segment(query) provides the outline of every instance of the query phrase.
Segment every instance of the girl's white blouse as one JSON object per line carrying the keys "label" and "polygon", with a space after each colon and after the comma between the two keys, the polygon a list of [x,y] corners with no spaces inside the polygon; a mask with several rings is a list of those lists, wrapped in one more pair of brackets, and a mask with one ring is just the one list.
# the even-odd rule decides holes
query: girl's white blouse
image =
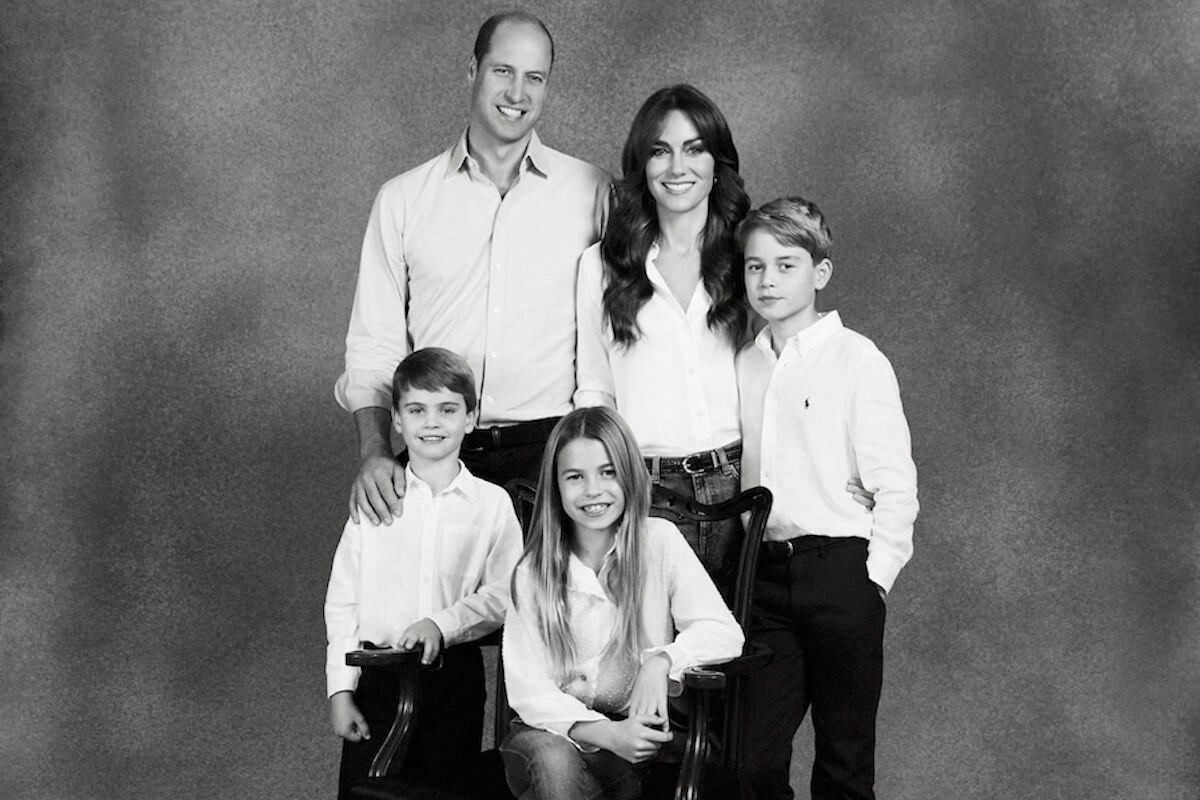
{"label": "girl's white blouse", "polygon": [[[568,623],[578,645],[577,659],[566,687],[560,686],[552,676],[548,651],[537,631],[529,568],[525,561],[516,569],[514,607],[510,609],[505,623],[503,649],[508,702],[525,724],[567,736],[574,723],[606,719],[606,715],[593,708],[597,690],[607,677],[601,674],[601,655],[614,627],[616,608],[600,580],[608,564],[596,575],[572,554],[568,574]],[[642,620],[648,646],[641,654],[641,660],[661,651],[671,659],[670,680],[678,681],[682,672],[689,667],[728,660],[741,654],[744,636],[705,569],[673,523],[659,518],[648,518],[642,552],[645,566]]]}

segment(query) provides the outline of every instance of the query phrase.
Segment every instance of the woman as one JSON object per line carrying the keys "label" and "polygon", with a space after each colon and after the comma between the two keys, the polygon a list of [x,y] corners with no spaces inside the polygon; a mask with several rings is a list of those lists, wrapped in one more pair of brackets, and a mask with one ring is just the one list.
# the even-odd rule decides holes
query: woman
{"label": "woman", "polygon": [[[622,155],[623,177],[615,183],[608,227],[602,241],[582,255],[577,300],[578,328],[576,406],[606,405],[615,407],[634,429],[654,485],[708,504],[727,499],[739,491],[740,438],[734,354],[747,335],[747,321],[741,263],[733,231],[750,206],[739,171],[739,159],[726,120],[714,103],[694,87],[683,84],[662,88],[647,99],[634,118]],[[734,559],[726,551],[732,521],[723,527],[680,525],[683,534],[707,568],[723,576]]]}

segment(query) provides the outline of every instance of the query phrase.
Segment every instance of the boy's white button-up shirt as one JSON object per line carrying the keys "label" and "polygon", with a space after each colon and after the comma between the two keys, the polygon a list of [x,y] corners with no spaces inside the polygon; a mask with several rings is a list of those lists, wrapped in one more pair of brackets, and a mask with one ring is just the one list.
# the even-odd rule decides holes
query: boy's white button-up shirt
{"label": "boy's white button-up shirt", "polygon": [[[511,706],[525,724],[567,736],[574,723],[607,719],[606,715],[593,708],[596,692],[605,690],[605,676],[601,674],[602,655],[615,627],[617,609],[601,581],[606,565],[598,576],[572,554],[568,568],[567,621],[577,648],[572,680],[564,688],[554,680],[549,654],[537,629],[530,572],[525,562],[516,571],[517,606],[510,612],[505,626],[503,649],[507,694]],[[742,654],[743,633],[701,563],[674,524],[659,518],[647,519],[642,554],[646,571],[642,602],[642,621],[647,647],[640,655],[641,661],[658,652],[665,652],[671,660],[668,678],[676,682],[687,667],[728,660]],[[627,689],[632,690],[632,675]]]}
{"label": "boy's white button-up shirt", "polygon": [[503,624],[509,597],[509,582],[522,548],[522,537],[509,495],[499,487],[479,479],[460,464],[460,472],[447,488],[434,495],[430,486],[408,469],[403,513],[389,525],[373,526],[364,516],[361,523],[347,521],[333,561],[325,605],[327,638],[327,694],[356,689],[360,669],[345,665],[345,655],[368,641],[382,647],[395,646],[406,627],[423,618],[430,618],[442,632],[445,646],[482,637]]}
{"label": "boy's white button-up shirt", "polygon": [[575,407],[606,405],[616,408],[632,429],[645,456],[678,456],[718,448],[740,438],[734,358],[735,350],[723,331],[710,329],[706,321],[711,301],[701,281],[685,309],[678,303],[655,264],[660,249],[655,244],[648,254],[645,268],[654,291],[635,317],[642,336],[627,349],[615,344],[603,315],[604,265],[598,244],[587,249],[580,260],[577,296],[578,320]]}
{"label": "boy's white button-up shirt", "polygon": [[[737,361],[743,435],[742,487],[761,485],[773,490],[774,502],[766,534],[768,540],[784,540],[806,534],[862,537],[869,541],[867,568],[870,579],[889,592],[901,568],[911,558],[913,526],[918,511],[916,469],[912,459],[909,429],[902,408],[897,381],[889,361],[869,339],[844,327],[836,310],[789,339],[777,358],[772,348],[769,327],[739,353]],[[873,512],[854,501],[844,486],[853,477],[876,496]]]}

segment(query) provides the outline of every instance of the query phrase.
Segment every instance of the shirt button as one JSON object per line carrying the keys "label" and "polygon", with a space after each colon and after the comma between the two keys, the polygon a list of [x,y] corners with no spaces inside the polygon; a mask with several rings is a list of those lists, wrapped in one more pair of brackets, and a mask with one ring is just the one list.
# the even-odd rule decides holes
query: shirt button
{"label": "shirt button", "polygon": [[490,357],[494,359],[498,357],[496,352],[492,352],[488,355],[490,355]]}
{"label": "shirt button", "polygon": [[496,306],[492,308],[493,313],[495,314],[499,314],[501,310],[499,306]]}
{"label": "shirt button", "polygon": [[486,402],[490,403],[494,402],[494,398],[490,395],[486,395],[485,398]]}

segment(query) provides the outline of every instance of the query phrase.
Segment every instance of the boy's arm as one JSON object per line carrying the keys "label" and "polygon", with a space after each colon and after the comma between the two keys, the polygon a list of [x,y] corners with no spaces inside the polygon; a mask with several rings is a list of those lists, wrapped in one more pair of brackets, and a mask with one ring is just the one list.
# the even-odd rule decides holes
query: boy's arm
{"label": "boy's arm", "polygon": [[479,638],[499,628],[504,622],[509,604],[510,582],[514,568],[521,554],[522,542],[520,527],[511,504],[506,496],[497,505],[492,522],[480,533],[493,535],[485,560],[478,588],[447,607],[431,614],[430,618],[442,632],[445,646]]}
{"label": "boy's arm", "polygon": [[912,555],[913,525],[918,512],[916,468],[912,459],[910,433],[903,411],[897,381],[891,365],[882,353],[872,350],[861,369],[852,394],[848,429],[862,484],[869,491],[874,493],[875,505],[873,511],[867,563],[869,578],[886,592],[890,590],[900,570]]}
{"label": "boy's arm", "polygon": [[359,569],[361,546],[360,526],[348,520],[334,556],[324,608],[324,613],[327,631],[327,653],[326,672],[328,697],[342,691],[353,691],[357,686],[359,669],[345,664],[345,654],[359,648],[358,624],[357,620]]}

